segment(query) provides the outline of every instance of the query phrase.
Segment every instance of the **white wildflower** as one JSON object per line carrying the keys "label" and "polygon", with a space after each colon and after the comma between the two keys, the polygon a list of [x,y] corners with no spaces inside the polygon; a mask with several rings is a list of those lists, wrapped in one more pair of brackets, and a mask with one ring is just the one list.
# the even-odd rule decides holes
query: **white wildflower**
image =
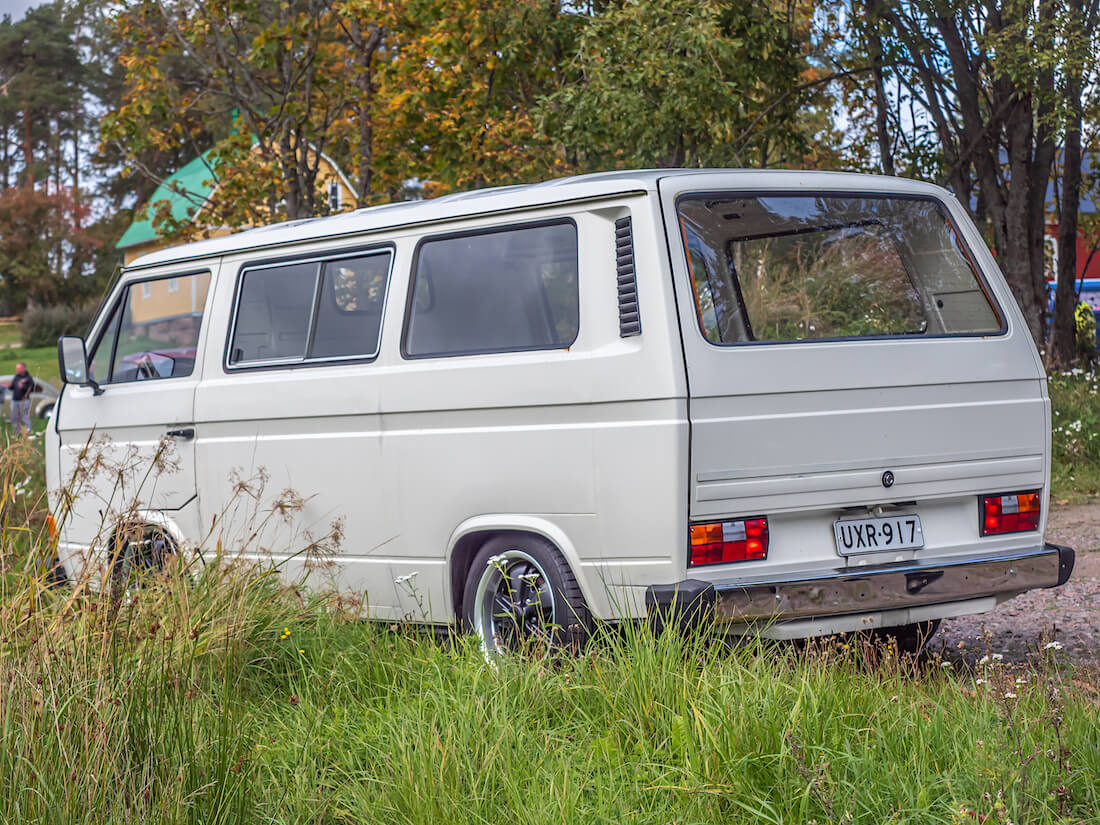
{"label": "white wildflower", "polygon": [[995,653],[991,655],[994,662],[1001,662],[1004,658],[1003,654]]}
{"label": "white wildflower", "polygon": [[1013,699],[1017,698],[1017,694],[1014,692],[1009,691],[1004,694],[1004,698],[1007,699]]}
{"label": "white wildflower", "polygon": [[1044,649],[1049,650],[1056,650],[1054,651],[1062,650],[1065,646],[1060,642],[1056,641],[1052,641],[1044,644]]}
{"label": "white wildflower", "polygon": [[414,571],[408,574],[399,576],[394,579],[394,583],[399,586],[410,582],[418,575],[418,571]]}
{"label": "white wildflower", "polygon": [[951,661],[942,661],[939,665],[943,668],[949,668],[953,666]]}
{"label": "white wildflower", "polygon": [[987,683],[987,679],[979,678],[975,680],[975,685],[982,685]]}

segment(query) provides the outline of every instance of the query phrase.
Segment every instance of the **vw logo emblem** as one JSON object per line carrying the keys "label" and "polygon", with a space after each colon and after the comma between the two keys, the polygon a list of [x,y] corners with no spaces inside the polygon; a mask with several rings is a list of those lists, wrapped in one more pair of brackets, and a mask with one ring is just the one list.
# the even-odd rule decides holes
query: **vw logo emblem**
{"label": "vw logo emblem", "polygon": [[881,480],[882,486],[885,488],[889,488],[894,484],[895,478],[894,473],[888,470],[883,473]]}

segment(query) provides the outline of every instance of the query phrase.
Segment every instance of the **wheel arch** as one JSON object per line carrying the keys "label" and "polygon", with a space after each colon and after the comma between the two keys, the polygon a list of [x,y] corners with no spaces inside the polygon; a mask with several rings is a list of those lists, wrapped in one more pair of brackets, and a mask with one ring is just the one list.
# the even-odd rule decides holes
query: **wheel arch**
{"label": "wheel arch", "polygon": [[162,511],[154,510],[140,509],[135,511],[130,519],[121,519],[115,522],[110,531],[106,535],[106,544],[102,562],[105,566],[110,564],[118,536],[122,530],[136,528],[142,531],[152,529],[161,531],[169,540],[173,546],[173,552],[180,552],[189,546],[185,534],[176,521]]}
{"label": "wheel arch", "polygon": [[163,511],[142,509],[136,511],[134,520],[150,527],[162,529],[175,542],[176,546],[182,548],[187,542],[185,534],[176,521]]}
{"label": "wheel arch", "polygon": [[567,534],[561,527],[542,517],[534,516],[498,514],[473,517],[460,524],[451,535],[446,560],[452,612],[456,620],[461,620],[465,582],[472,561],[485,542],[496,535],[518,533],[539,537],[549,542],[560,552],[572,571],[586,603],[591,610],[593,600],[589,585],[583,573],[579,553]]}

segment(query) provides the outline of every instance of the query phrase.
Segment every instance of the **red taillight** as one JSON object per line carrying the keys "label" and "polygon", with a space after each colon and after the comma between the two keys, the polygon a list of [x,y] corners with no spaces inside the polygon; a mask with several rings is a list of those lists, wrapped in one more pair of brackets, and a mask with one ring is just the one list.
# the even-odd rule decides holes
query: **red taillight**
{"label": "red taillight", "polygon": [[690,525],[689,566],[694,566],[766,559],[769,545],[769,534],[767,521],[766,517]]}
{"label": "red taillight", "polygon": [[1038,530],[1040,514],[1040,496],[1038,491],[981,497],[981,536]]}

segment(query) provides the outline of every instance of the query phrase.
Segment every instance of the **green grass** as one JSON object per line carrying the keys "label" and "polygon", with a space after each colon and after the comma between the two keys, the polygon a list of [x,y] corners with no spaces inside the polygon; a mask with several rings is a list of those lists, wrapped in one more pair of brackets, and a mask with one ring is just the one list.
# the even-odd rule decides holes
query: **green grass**
{"label": "green grass", "polygon": [[26,364],[28,370],[33,376],[41,378],[59,389],[60,383],[57,353],[56,347],[34,348],[10,347],[6,348],[0,347],[0,374],[13,374],[17,363],[22,362]]}
{"label": "green grass", "polygon": [[21,324],[18,322],[0,322],[0,347],[5,347],[14,344],[18,345],[21,341]]}
{"label": "green grass", "polygon": [[24,348],[21,343],[21,327],[19,323],[0,323],[0,374],[12,374],[15,370],[15,364],[21,361],[25,363],[32,375],[39,377],[59,388],[60,382],[56,347]]}
{"label": "green grass", "polygon": [[3,595],[5,655],[0,661],[1,805],[12,822],[281,822],[308,823],[689,822],[974,822],[1063,823],[1093,821],[1100,802],[1100,713],[1093,684],[1045,659],[1018,676],[998,666],[984,673],[987,684],[935,664],[915,668],[884,652],[752,647],[731,651],[703,637],[654,636],[643,631],[609,634],[581,656],[549,660],[518,656],[490,668],[466,640],[445,643],[405,628],[393,630],[359,621],[330,599],[306,603],[254,572],[207,567],[191,585],[167,580],[118,606],[86,593],[46,593],[18,578]]}
{"label": "green grass", "polygon": [[1053,501],[1073,503],[1100,496],[1100,393],[1100,372],[1073,371],[1051,374],[1048,384],[1052,405],[1052,459],[1051,496]]}

